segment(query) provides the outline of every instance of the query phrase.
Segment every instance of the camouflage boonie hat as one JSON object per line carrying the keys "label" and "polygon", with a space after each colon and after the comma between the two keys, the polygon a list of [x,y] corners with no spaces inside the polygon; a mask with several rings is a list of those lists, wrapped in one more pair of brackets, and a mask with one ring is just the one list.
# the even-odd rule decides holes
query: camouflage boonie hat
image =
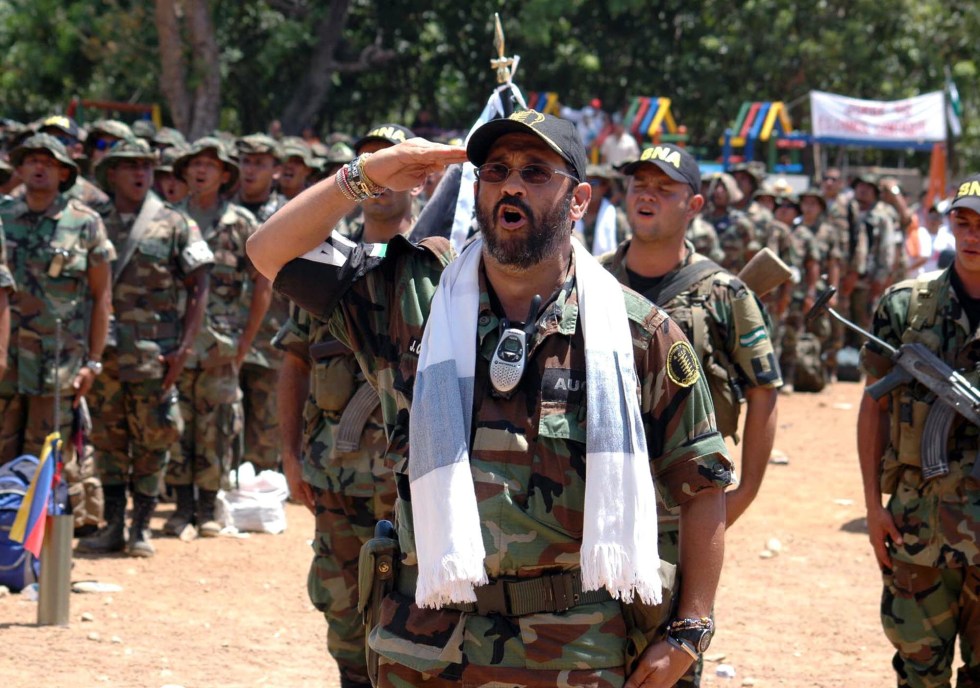
{"label": "camouflage boonie hat", "polygon": [[59,162],[70,169],[70,173],[68,179],[59,185],[59,190],[64,191],[72,187],[78,175],[78,166],[68,153],[64,145],[57,139],[50,134],[38,133],[29,137],[10,153],[10,164],[15,168],[20,166],[27,154],[33,151],[46,151]]}
{"label": "camouflage boonie hat", "polygon": [[277,162],[281,162],[283,158],[282,150],[278,141],[268,135],[260,133],[256,133],[240,138],[236,142],[236,148],[239,156],[267,154],[273,156]]}
{"label": "camouflage boonie hat", "polygon": [[779,193],[772,184],[763,182],[753,193],[752,197],[754,200],[763,197],[770,197],[774,199],[778,199]]}
{"label": "camouflage boonie hat", "polygon": [[820,190],[815,187],[809,187],[798,195],[799,202],[805,197],[814,197],[820,202],[825,212],[827,208],[827,202]]}
{"label": "camouflage boonie hat", "polygon": [[120,139],[127,139],[135,137],[132,130],[126,123],[117,120],[106,119],[102,120],[98,120],[89,127],[88,140],[94,140],[101,134],[105,134]]}
{"label": "camouflage boonie hat", "polygon": [[315,170],[319,167],[313,156],[311,148],[302,138],[293,136],[283,138],[280,144],[282,152],[282,161],[285,162],[290,158],[295,157],[299,157],[306,166]]}
{"label": "camouflage boonie hat", "polygon": [[353,148],[342,141],[338,141],[330,146],[325,157],[325,161],[330,164],[341,164],[346,163],[353,159],[355,155]]}
{"label": "camouflage boonie hat", "polygon": [[798,196],[793,193],[787,193],[785,194],[781,194],[777,199],[777,207],[789,205],[795,208],[797,212],[801,212],[801,209]]}
{"label": "camouflage boonie hat", "polygon": [[614,170],[611,165],[605,164],[588,164],[586,170],[586,178],[598,178],[610,181],[621,178],[621,175]]}
{"label": "camouflage boonie hat", "polygon": [[149,160],[155,163],[157,159],[157,155],[144,140],[134,136],[127,139],[122,139],[114,143],[105,156],[100,160],[95,169],[96,180],[102,189],[108,189],[107,172],[113,164],[123,159],[142,159]]}
{"label": "camouflage boonie hat", "polygon": [[880,196],[880,176],[869,172],[864,172],[853,177],[850,183],[852,189],[856,188],[857,184],[862,183],[868,184],[874,188],[876,195]]}
{"label": "camouflage boonie hat", "polygon": [[159,151],[159,156],[157,164],[154,171],[170,174],[174,174],[174,163],[187,151],[187,147],[170,146]]}
{"label": "camouflage boonie hat", "polygon": [[164,148],[173,147],[184,148],[188,146],[188,142],[184,136],[179,130],[169,127],[163,127],[154,134],[152,141],[153,145],[159,148]]}
{"label": "camouflage boonie hat", "polygon": [[193,158],[209,150],[213,150],[226,169],[231,174],[229,181],[221,185],[221,193],[226,192],[237,184],[239,173],[238,163],[222,140],[216,137],[202,137],[194,142],[174,163],[173,172],[178,179],[186,182],[185,173],[187,167]]}
{"label": "camouflage boonie hat", "polygon": [[151,120],[145,119],[140,119],[133,122],[131,126],[131,130],[136,137],[144,139],[148,141],[152,141],[157,131],[155,124]]}
{"label": "camouflage boonie hat", "polygon": [[733,176],[739,172],[748,174],[752,179],[757,190],[762,184],[766,175],[766,171],[765,164],[760,161],[750,161],[735,164],[730,168],[730,172]]}

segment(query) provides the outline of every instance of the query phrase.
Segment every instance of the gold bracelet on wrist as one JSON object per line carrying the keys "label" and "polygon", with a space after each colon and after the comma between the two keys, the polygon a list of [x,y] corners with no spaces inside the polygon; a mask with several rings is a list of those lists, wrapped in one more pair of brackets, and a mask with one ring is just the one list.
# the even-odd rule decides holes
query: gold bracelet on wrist
{"label": "gold bracelet on wrist", "polygon": [[386,189],[386,188],[376,183],[366,174],[365,165],[366,160],[371,157],[372,153],[364,153],[357,157],[357,164],[360,177],[362,181],[374,197],[375,196],[380,196]]}

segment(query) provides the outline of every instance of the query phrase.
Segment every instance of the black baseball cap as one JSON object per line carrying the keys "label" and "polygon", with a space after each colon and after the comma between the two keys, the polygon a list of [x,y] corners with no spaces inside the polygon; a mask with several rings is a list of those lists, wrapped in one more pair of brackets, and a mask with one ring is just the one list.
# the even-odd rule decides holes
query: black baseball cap
{"label": "black baseball cap", "polygon": [[961,208],[972,210],[980,214],[980,174],[976,174],[965,179],[961,182],[953,199],[946,211],[947,213]]}
{"label": "black baseball cap", "polygon": [[625,162],[619,169],[624,175],[632,176],[641,164],[648,163],[656,166],[675,181],[688,184],[695,194],[701,194],[701,170],[695,158],[685,149],[674,144],[664,143],[645,148],[637,160]]}
{"label": "black baseball cap", "polygon": [[381,141],[395,145],[415,137],[415,134],[408,128],[398,124],[391,123],[376,125],[366,134],[356,141],[353,147],[355,151],[359,151],[362,146],[371,141]]}
{"label": "black baseball cap", "polygon": [[574,170],[579,181],[584,181],[587,176],[588,162],[585,148],[574,124],[567,120],[533,110],[523,110],[511,114],[508,118],[494,119],[484,124],[474,131],[467,144],[467,155],[470,162],[477,167],[485,163],[493,144],[503,135],[515,133],[530,133],[541,139],[545,144],[568,162]]}

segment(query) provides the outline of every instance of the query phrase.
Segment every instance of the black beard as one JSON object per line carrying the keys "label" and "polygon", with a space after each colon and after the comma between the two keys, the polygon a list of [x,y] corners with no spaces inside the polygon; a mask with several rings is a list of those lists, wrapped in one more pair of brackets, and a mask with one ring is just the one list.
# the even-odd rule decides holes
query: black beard
{"label": "black beard", "polygon": [[[556,253],[563,240],[570,232],[569,215],[572,195],[570,191],[544,215],[539,222],[526,202],[519,197],[507,196],[498,201],[491,213],[487,213],[481,205],[477,203],[476,218],[488,254],[501,265],[507,265],[526,270],[540,263],[547,257]],[[502,240],[494,222],[502,205],[511,205],[521,210],[526,216],[528,225],[526,238]]]}

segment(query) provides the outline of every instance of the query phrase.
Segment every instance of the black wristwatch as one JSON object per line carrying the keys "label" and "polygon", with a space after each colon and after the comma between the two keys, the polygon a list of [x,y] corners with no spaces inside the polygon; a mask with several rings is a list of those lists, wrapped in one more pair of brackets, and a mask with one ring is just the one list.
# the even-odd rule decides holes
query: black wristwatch
{"label": "black wristwatch", "polygon": [[668,641],[691,654],[695,659],[706,651],[709,647],[714,634],[714,623],[709,617],[697,619],[678,619],[670,624],[667,635]]}

